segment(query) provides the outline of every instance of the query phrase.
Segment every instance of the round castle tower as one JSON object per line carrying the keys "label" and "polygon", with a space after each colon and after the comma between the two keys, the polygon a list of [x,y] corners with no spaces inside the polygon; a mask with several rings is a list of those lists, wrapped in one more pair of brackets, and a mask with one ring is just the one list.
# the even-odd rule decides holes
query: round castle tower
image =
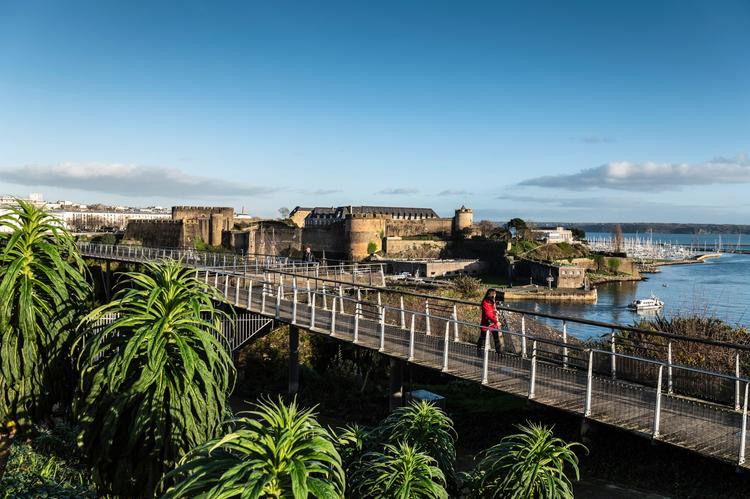
{"label": "round castle tower", "polygon": [[453,220],[453,233],[456,234],[460,233],[463,229],[473,227],[473,211],[465,206],[461,206],[461,208],[455,210],[455,214]]}

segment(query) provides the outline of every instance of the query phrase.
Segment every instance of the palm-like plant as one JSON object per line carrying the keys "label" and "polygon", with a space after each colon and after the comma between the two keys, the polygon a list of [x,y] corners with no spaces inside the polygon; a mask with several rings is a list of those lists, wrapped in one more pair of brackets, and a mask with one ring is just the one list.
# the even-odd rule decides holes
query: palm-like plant
{"label": "palm-like plant", "polygon": [[420,401],[397,409],[393,412],[378,426],[379,440],[385,443],[397,444],[403,442],[412,446],[416,446],[423,452],[437,461],[438,465],[450,483],[454,476],[455,447],[455,441],[457,437],[452,421],[444,412],[434,405],[425,401]]}
{"label": "palm-like plant", "polygon": [[551,428],[538,424],[529,423],[517,426],[520,432],[503,438],[500,443],[483,452],[473,477],[473,495],[478,498],[500,498],[523,499],[537,498],[560,499],[573,497],[572,484],[566,473],[566,466],[573,470],[577,481],[579,477],[578,458],[572,448],[578,446],[586,448],[580,443],[568,443],[554,436]]}
{"label": "palm-like plant", "polygon": [[340,428],[336,435],[336,448],[342,458],[342,462],[346,470],[360,457],[371,442],[370,432],[365,428],[355,423]]}
{"label": "palm-like plant", "polygon": [[85,266],[72,237],[57,218],[27,202],[19,201],[19,205],[0,217],[0,264],[0,375],[0,427],[15,419],[21,431],[32,421],[38,421],[46,416],[54,403],[65,400],[74,385],[73,365],[69,358],[69,350],[76,327],[91,292],[86,276]]}
{"label": "palm-like plant", "polygon": [[421,451],[416,447],[402,442],[397,445],[385,444],[382,451],[370,452],[363,455],[352,477],[352,497],[367,499],[385,498],[400,499],[448,499],[444,474],[438,466],[436,460]]}
{"label": "palm-like plant", "polygon": [[179,466],[166,477],[177,482],[163,497],[168,498],[208,497],[213,498],[247,497],[252,498],[343,498],[345,479],[340,457],[334,445],[332,436],[318,424],[312,409],[300,410],[295,401],[286,406],[280,399],[278,403],[267,401],[256,404],[256,409],[228,423],[235,428],[221,438],[207,442],[187,454]]}
{"label": "palm-like plant", "polygon": [[[183,455],[196,445],[216,436],[226,415],[226,407],[234,372],[231,359],[221,343],[221,319],[228,314],[215,308],[214,301],[219,299],[220,294],[197,279],[195,271],[174,261],[146,264],[145,272],[126,273],[122,288],[117,291],[113,301],[91,312],[84,325],[90,334],[81,336],[82,350],[79,359],[82,377],[73,410],[83,428],[79,438],[94,469],[94,478],[101,492],[132,496],[152,496],[158,489],[163,474],[172,468]],[[96,330],[93,325],[108,318],[112,321]]]}

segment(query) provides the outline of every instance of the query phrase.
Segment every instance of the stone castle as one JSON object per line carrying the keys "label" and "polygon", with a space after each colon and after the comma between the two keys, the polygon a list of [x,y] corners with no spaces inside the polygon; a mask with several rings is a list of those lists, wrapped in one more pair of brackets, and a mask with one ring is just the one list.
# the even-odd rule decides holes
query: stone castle
{"label": "stone castle", "polygon": [[360,260],[375,252],[381,252],[390,240],[392,248],[398,239],[406,239],[415,245],[418,238],[445,240],[454,236],[470,234],[473,229],[473,210],[463,207],[456,210],[453,217],[441,218],[432,209],[394,207],[350,206],[331,208],[295,208],[287,221],[269,220],[235,220],[233,208],[224,207],[197,207],[177,206],[172,208],[172,219],[161,221],[133,221],[128,224],[124,240],[142,243],[146,246],[192,248],[202,245],[221,246],[240,252],[253,253],[298,255],[308,245],[318,257],[324,253],[327,257]]}

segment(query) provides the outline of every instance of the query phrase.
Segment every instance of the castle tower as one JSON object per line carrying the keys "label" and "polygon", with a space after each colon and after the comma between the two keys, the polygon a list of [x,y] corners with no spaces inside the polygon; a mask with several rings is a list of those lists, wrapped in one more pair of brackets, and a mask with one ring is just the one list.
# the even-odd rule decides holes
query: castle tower
{"label": "castle tower", "polygon": [[382,250],[382,239],[384,235],[386,222],[384,217],[376,215],[354,214],[347,214],[345,220],[345,236],[348,241],[348,258],[355,260],[360,260],[369,256],[368,247],[372,244],[376,252]]}
{"label": "castle tower", "polygon": [[472,227],[473,223],[473,211],[465,206],[461,206],[461,208],[455,210],[455,214],[453,220],[453,233],[456,234],[460,233],[463,229],[467,228]]}

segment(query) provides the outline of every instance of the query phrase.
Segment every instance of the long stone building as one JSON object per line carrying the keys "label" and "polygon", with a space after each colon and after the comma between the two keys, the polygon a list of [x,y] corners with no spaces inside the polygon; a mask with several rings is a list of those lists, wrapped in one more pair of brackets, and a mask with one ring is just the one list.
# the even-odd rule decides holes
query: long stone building
{"label": "long stone building", "polygon": [[473,212],[462,206],[451,218],[441,218],[432,209],[424,208],[353,206],[330,208],[294,208],[288,221],[249,221],[235,219],[232,208],[176,206],[172,210],[172,219],[165,221],[133,221],[128,226],[125,237],[126,241],[136,241],[148,246],[192,248],[201,242],[213,246],[222,245],[240,252],[275,254],[298,254],[308,245],[318,257],[324,253],[331,258],[362,259],[372,253],[381,251],[387,238],[409,238],[424,236],[446,239],[473,227]]}

